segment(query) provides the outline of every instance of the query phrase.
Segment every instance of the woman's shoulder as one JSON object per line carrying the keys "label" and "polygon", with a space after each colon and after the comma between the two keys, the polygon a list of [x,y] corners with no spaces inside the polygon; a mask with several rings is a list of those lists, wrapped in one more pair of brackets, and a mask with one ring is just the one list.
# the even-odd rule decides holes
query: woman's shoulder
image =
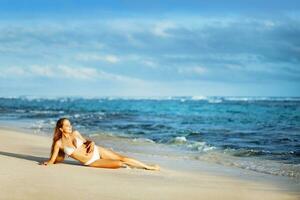
{"label": "woman's shoulder", "polygon": [[75,130],[71,133],[75,136],[79,136],[80,135],[79,131]]}
{"label": "woman's shoulder", "polygon": [[72,132],[74,137],[77,139],[83,140],[85,143],[86,139],[80,134],[80,132],[76,130]]}
{"label": "woman's shoulder", "polygon": [[72,134],[78,134],[80,132],[78,130],[74,130],[73,129]]}

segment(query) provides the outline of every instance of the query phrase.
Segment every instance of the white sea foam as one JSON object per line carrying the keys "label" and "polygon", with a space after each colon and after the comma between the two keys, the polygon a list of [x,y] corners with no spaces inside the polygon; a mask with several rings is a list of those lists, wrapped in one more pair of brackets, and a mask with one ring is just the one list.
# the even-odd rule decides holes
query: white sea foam
{"label": "white sea foam", "polygon": [[193,142],[190,144],[186,146],[192,150],[200,151],[201,152],[205,152],[213,150],[217,149],[215,148],[217,147],[207,145],[206,142]]}
{"label": "white sea foam", "polygon": [[221,99],[208,99],[208,102],[211,103],[221,103],[224,101]]}
{"label": "white sea foam", "polygon": [[147,138],[134,138],[133,141],[136,142],[143,142],[152,143],[156,143],[152,140]]}
{"label": "white sea foam", "polygon": [[223,98],[227,101],[246,101],[244,102],[251,101],[300,101],[300,98],[298,97],[225,97]]}
{"label": "white sea foam", "polygon": [[207,100],[208,97],[204,96],[193,96],[192,95],[191,100]]}
{"label": "white sea foam", "polygon": [[244,102],[251,101],[300,101],[300,97],[278,97],[256,96],[200,96],[145,96],[101,96],[89,96],[51,96],[47,97],[28,95],[22,96],[0,96],[2,98],[7,98],[20,99],[30,101],[54,100],[61,101],[59,102],[73,101],[78,99],[89,100],[100,100],[98,101],[107,100],[174,100],[178,101],[195,100],[195,101],[200,100],[206,100],[210,103],[219,103],[224,100],[229,101],[246,101]]}
{"label": "white sea foam", "polygon": [[175,143],[186,143],[187,141],[187,139],[183,136],[179,136],[177,137],[172,141]]}
{"label": "white sea foam", "polygon": [[208,145],[206,142],[200,142],[190,141],[184,136],[177,136],[169,141],[168,144],[177,145],[183,146],[189,149],[190,150],[194,151],[205,152],[210,151],[216,149],[216,147]]}
{"label": "white sea foam", "polygon": [[19,113],[25,113],[27,111],[23,109],[17,109],[16,112]]}
{"label": "white sea foam", "polygon": [[75,118],[79,118],[80,116],[80,114],[75,114],[74,116]]}
{"label": "white sea foam", "polygon": [[57,112],[58,111],[46,110],[31,110],[28,112],[35,114],[56,114]]}

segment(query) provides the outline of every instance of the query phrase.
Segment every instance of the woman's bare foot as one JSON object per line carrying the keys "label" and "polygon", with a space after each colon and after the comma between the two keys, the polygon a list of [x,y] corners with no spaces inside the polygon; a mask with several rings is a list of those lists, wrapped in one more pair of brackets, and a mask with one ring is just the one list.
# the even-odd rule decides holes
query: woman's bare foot
{"label": "woman's bare foot", "polygon": [[160,166],[155,164],[156,165],[149,165],[148,169],[147,167],[146,170],[152,170],[159,171],[160,170]]}

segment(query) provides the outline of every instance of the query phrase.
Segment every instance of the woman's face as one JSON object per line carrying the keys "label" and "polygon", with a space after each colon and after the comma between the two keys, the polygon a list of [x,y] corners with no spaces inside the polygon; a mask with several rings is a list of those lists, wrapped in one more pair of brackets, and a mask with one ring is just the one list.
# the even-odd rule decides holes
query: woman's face
{"label": "woman's face", "polygon": [[63,127],[62,125],[61,131],[65,133],[72,133],[72,126],[69,120],[64,120],[63,123]]}

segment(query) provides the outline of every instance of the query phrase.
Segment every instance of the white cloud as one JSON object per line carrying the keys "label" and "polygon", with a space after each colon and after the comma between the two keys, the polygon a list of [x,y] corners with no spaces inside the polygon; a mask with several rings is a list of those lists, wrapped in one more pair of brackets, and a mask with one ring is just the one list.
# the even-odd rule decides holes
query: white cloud
{"label": "white cloud", "polygon": [[115,63],[119,62],[119,58],[113,55],[106,55],[105,57],[104,55],[104,60],[111,63]]}
{"label": "white cloud", "polygon": [[148,56],[143,56],[136,54],[127,54],[129,55],[122,56],[122,61],[134,62],[138,64],[138,66],[145,66],[151,68],[157,68],[159,67],[159,63],[155,58]]}
{"label": "white cloud", "polygon": [[25,69],[18,67],[8,67],[0,69],[0,77],[6,77],[4,78],[11,77],[15,77],[24,76],[28,75],[27,71]]}
{"label": "white cloud", "polygon": [[124,36],[130,45],[131,45],[137,48],[140,48],[145,46],[145,43],[143,41],[139,40],[136,38],[135,38],[133,34],[127,33],[129,34],[124,34]]}
{"label": "white cloud", "polygon": [[62,77],[66,76],[64,77],[79,79],[94,79],[98,74],[97,70],[93,68],[78,68],[61,65],[59,66],[58,67],[61,78]]}
{"label": "white cloud", "polygon": [[167,32],[169,28],[170,29],[175,28],[176,26],[176,24],[170,21],[161,21],[163,22],[159,22],[155,24],[153,29],[152,31],[154,35],[161,37],[170,37],[171,35],[171,34]]}
{"label": "white cloud", "polygon": [[268,28],[272,28],[277,24],[275,22],[270,20],[266,20],[264,23],[264,25]]}
{"label": "white cloud", "polygon": [[43,66],[43,67],[36,65],[34,65],[29,68],[30,73],[29,71],[29,73],[36,76],[54,77],[55,76],[55,72],[52,67],[47,66]]}
{"label": "white cloud", "polygon": [[34,65],[26,68],[24,67],[16,67],[0,68],[0,77],[9,78],[9,79],[13,78],[17,78],[40,77],[46,77],[54,79],[56,78],[61,79],[75,79],[83,81],[87,81],[94,80],[92,81],[101,80],[114,81],[121,82],[127,84],[145,84],[146,81],[136,78],[126,76],[118,74],[109,73],[98,69],[86,67],[73,67],[64,65],[54,66],[52,67],[48,66],[44,66]]}
{"label": "white cloud", "polygon": [[142,60],[142,63],[147,66],[151,68],[157,68],[157,64],[151,60]]}
{"label": "white cloud", "polygon": [[194,75],[202,75],[208,72],[207,68],[205,68],[200,66],[197,66],[193,67],[181,67],[177,69],[179,70],[177,70],[179,74]]}
{"label": "white cloud", "polygon": [[120,61],[120,58],[114,55],[106,55],[90,54],[80,54],[76,56],[77,61],[78,60],[85,61],[102,61],[114,64]]}
{"label": "white cloud", "polygon": [[62,78],[66,78],[85,79],[93,79],[98,73],[96,69],[90,68],[77,68],[66,66],[61,65],[56,67],[45,66],[35,65],[31,65],[33,66],[25,67],[10,67],[2,69],[0,69],[0,73],[2,77],[10,78],[19,77],[35,77]]}
{"label": "white cloud", "polygon": [[98,71],[98,78],[109,80],[116,81],[118,81],[130,83],[140,83],[144,82],[143,80],[135,78],[125,76],[116,74],[109,73],[102,71]]}

